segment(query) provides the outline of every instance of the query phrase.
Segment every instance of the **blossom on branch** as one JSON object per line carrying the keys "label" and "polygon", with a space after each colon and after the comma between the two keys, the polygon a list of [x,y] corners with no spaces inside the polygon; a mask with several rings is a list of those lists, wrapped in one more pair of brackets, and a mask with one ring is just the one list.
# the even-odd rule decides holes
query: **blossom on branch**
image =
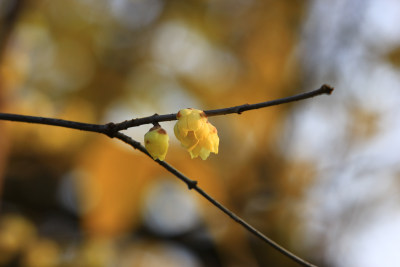
{"label": "blossom on branch", "polygon": [[157,125],[153,127],[145,134],[144,139],[145,143],[145,147],[150,154],[154,160],[158,159],[162,161],[165,159],[167,152],[169,144],[169,137],[166,131],[158,125]]}
{"label": "blossom on branch", "polygon": [[200,156],[203,160],[207,159],[211,152],[217,154],[218,154],[219,139],[218,135],[217,130],[208,120],[206,114],[201,110],[189,108],[181,110],[177,113],[177,117],[178,121],[175,125],[174,130],[175,135],[180,142],[181,142],[182,146],[186,148],[190,154],[192,159]]}

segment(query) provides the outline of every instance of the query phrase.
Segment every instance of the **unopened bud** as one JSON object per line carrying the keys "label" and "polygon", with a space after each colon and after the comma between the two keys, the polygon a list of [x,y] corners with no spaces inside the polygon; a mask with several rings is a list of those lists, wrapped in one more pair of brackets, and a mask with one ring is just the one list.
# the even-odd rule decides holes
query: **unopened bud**
{"label": "unopened bud", "polygon": [[166,131],[158,125],[157,125],[153,127],[145,134],[144,138],[145,146],[145,147],[150,154],[154,160],[158,159],[162,161],[165,159],[168,150],[169,142],[169,137]]}

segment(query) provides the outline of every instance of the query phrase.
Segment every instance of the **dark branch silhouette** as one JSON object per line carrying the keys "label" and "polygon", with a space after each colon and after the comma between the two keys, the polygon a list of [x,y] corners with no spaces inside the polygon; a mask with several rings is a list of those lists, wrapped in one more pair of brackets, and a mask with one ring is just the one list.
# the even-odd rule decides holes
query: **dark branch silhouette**
{"label": "dark branch silhouette", "polygon": [[78,122],[60,119],[43,117],[32,116],[24,115],[12,114],[4,113],[0,113],[0,120],[23,122],[29,123],[49,125],[53,126],[57,126],[74,129],[85,131],[95,132],[100,133],[106,133],[107,129],[107,125],[94,124]]}
{"label": "dark branch silhouette", "polygon": [[[212,110],[205,110],[204,112],[208,117],[221,115],[234,114],[232,113],[240,114],[243,112],[251,110],[263,108],[267,107],[306,99],[314,97],[319,95],[326,94],[331,94],[334,88],[328,85],[324,84],[319,89],[312,91],[284,98],[253,104],[246,104],[238,106]],[[171,114],[160,115],[156,114],[151,116],[140,118],[130,120],[115,124],[114,129],[118,131],[145,124],[148,124],[165,121],[171,121],[176,120],[176,113]]]}
{"label": "dark branch silhouette", "polygon": [[[3,113],[0,113],[0,120],[16,121],[23,122],[49,125],[75,129],[86,131],[102,133],[113,137],[118,131],[127,129],[132,127],[136,127],[145,124],[153,124],[159,122],[176,120],[176,113],[160,115],[156,114],[151,116],[129,120],[120,123],[94,124],[78,122],[52,118],[32,116]],[[323,84],[319,89],[312,91],[284,98],[253,104],[247,104],[231,107],[204,111],[207,116],[215,116],[231,114],[235,113],[240,114],[243,112],[267,107],[306,99],[325,94],[331,94],[334,89],[331,86]]]}
{"label": "dark branch silhouette", "polygon": [[[191,179],[187,177],[165,161],[155,160],[155,161],[186,184],[188,188],[196,191],[216,207],[222,211],[230,217],[236,222],[241,225],[250,232],[262,240],[267,243],[272,247],[286,256],[303,266],[316,267],[316,266],[306,261],[292,253],[275,242],[260,232],[234,213],[220,203],[208,194],[198,186],[198,182]],[[152,158],[145,148],[138,142],[126,135],[119,132],[115,134],[115,138],[119,139],[144,153],[151,158]]]}
{"label": "dark branch silhouette", "polygon": [[[125,121],[120,123],[94,124],[51,118],[22,115],[2,113],[0,113],[0,120],[5,120],[57,126],[85,131],[94,132],[105,134],[112,138],[117,138],[142,152],[151,158],[150,154],[147,151],[141,144],[130,137],[118,131],[145,124],[152,124],[164,121],[169,121],[176,120],[176,114],[157,115]],[[264,235],[238,216],[224,206],[209,195],[198,186],[196,181],[190,179],[173,167],[164,161],[154,160],[160,165],[187,185],[189,189],[192,189],[196,191],[211,203],[251,233],[284,255],[303,266],[314,267],[316,265],[311,264],[282,247],[275,242]],[[288,97],[270,101],[253,104],[246,104],[233,107],[204,111],[207,116],[212,116],[225,115],[235,113],[240,114],[246,111],[307,99],[324,94],[331,94],[334,89],[328,85],[322,85],[319,89],[309,92]]]}

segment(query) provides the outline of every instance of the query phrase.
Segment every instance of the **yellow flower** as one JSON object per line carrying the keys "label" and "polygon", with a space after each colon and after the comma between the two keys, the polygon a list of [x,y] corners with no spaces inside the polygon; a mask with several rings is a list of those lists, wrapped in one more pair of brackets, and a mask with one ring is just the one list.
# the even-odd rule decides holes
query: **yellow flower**
{"label": "yellow flower", "polygon": [[165,130],[158,125],[157,125],[153,127],[145,134],[144,139],[145,143],[145,147],[150,154],[154,160],[158,159],[162,161],[164,160],[167,153],[168,148],[169,144],[169,137]]}
{"label": "yellow flower", "polygon": [[219,138],[217,133],[217,129],[210,123],[208,121],[207,117],[203,111],[189,108],[190,109],[184,109],[179,111],[177,115],[178,120],[174,128],[174,132],[177,139],[181,142],[182,146],[186,148],[190,154],[192,159],[200,156],[203,160],[207,159],[211,152],[217,154],[218,154]]}

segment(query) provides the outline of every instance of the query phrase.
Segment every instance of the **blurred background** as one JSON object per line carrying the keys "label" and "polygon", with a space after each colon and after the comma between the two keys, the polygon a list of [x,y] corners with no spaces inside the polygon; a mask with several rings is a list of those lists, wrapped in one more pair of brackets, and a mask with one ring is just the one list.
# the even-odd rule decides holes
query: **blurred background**
{"label": "blurred background", "polygon": [[[172,0],[0,0],[0,112],[52,117],[91,123],[117,122],[138,117],[175,112],[183,108],[212,109],[269,100],[316,89],[326,82],[336,88],[332,95],[245,113],[209,118],[219,131],[221,151],[207,160],[192,159],[173,136],[173,122],[161,123],[170,135],[170,148],[166,160],[189,177],[198,181],[199,186],[262,232],[293,252],[319,266],[350,267],[400,266],[400,164],[400,2],[396,0],[267,1],[255,0],[186,1]],[[0,266],[48,267],[53,266],[107,267],[112,266],[298,266],[252,236],[147,157],[120,142],[97,134],[48,126],[0,121]],[[141,142],[150,125],[145,125],[125,131],[128,135]]]}

